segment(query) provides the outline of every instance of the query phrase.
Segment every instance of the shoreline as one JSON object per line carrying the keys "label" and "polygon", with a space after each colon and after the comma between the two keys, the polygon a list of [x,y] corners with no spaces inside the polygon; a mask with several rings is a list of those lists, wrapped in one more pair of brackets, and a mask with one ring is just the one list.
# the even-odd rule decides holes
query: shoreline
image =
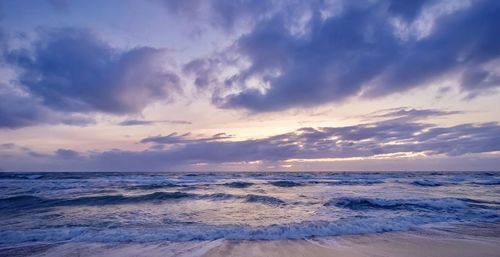
{"label": "shoreline", "polygon": [[473,256],[492,257],[498,257],[500,253],[500,224],[494,224],[490,227],[471,225],[433,229],[426,228],[403,232],[392,232],[358,235],[349,235],[336,237],[299,240],[261,241],[226,241],[220,246],[209,250],[202,256],[206,257],[227,256],[266,256],[270,257],[281,256],[315,256],[362,257],[373,256],[396,257],[427,257],[431,256],[448,257],[469,257]]}
{"label": "shoreline", "polygon": [[140,256],[156,257],[163,256],[181,256],[188,257],[201,256],[205,257],[228,256],[266,256],[270,257],[285,256],[320,256],[359,257],[366,256],[405,257],[427,257],[431,256],[448,257],[467,257],[471,256],[498,257],[500,252],[500,223],[481,223],[483,224],[451,225],[429,228],[424,227],[414,230],[402,232],[391,232],[306,239],[300,240],[225,240],[180,242],[134,243],[77,243],[37,244],[0,248],[0,256],[7,256],[14,257],[19,256],[42,257],[75,256],[89,257],[106,256],[121,256],[125,257]]}

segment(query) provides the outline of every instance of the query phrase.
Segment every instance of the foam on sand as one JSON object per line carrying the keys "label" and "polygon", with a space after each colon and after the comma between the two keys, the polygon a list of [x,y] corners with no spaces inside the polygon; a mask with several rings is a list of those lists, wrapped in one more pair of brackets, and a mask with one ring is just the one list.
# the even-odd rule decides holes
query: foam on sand
{"label": "foam on sand", "polygon": [[302,256],[313,256],[320,257],[327,256],[350,257],[382,256],[389,257],[421,257],[428,256],[451,257],[468,257],[472,256],[491,257],[497,257],[500,250],[498,242],[500,238],[500,223],[478,226],[423,229],[407,232],[395,232],[327,238],[317,238],[305,240],[277,240],[273,241],[261,240],[227,240],[176,242],[166,242],[150,244],[131,243],[127,244],[79,243],[68,243],[49,246],[29,247],[21,247],[6,249],[0,249],[1,252],[13,257],[20,256],[43,257],[76,256],[88,257],[103,256],[137,257],[146,256],[150,257],[163,256],[182,256],[186,257],[199,256],[207,257],[234,256],[244,257],[249,256],[265,256],[272,257],[285,256],[289,257]]}
{"label": "foam on sand", "polygon": [[500,251],[498,227],[490,236],[467,235],[462,233],[447,233],[436,231],[423,231],[399,232],[353,236],[346,236],[334,238],[327,238],[316,240],[293,240],[271,241],[225,241],[221,246],[210,249],[203,257],[225,256],[235,256],[239,257],[262,256],[274,257],[283,256],[293,257],[298,256],[313,256],[320,257],[327,256],[350,257],[382,256],[387,257],[425,257],[429,256],[450,257],[468,257],[472,256],[497,257]]}

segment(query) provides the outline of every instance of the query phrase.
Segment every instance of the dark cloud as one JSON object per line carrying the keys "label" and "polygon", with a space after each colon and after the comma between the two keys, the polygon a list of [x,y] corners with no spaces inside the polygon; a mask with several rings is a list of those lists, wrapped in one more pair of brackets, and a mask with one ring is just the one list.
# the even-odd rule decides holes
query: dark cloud
{"label": "dark cloud", "polygon": [[147,125],[151,125],[159,123],[178,124],[187,125],[192,124],[191,122],[182,120],[157,120],[159,121],[144,120],[128,119],[118,123],[118,125],[123,126],[134,126]]}
{"label": "dark cloud", "polygon": [[69,113],[62,113],[54,111],[40,104],[36,98],[29,97],[7,92],[0,92],[0,129],[3,128],[13,129],[42,124],[61,124],[83,126],[95,123],[94,119],[85,115]]}
{"label": "dark cloud", "polygon": [[125,120],[119,123],[118,124],[118,125],[123,126],[130,126],[147,125],[151,125],[155,123],[154,121],[140,120]]}
{"label": "dark cloud", "polygon": [[91,32],[85,29],[65,28],[66,29],[48,30],[42,31],[39,39],[34,42],[32,49],[18,49],[7,53],[7,62],[18,70],[17,82],[30,94],[41,99],[44,105],[59,111],[70,112],[102,112],[116,114],[134,113],[139,112],[149,104],[156,101],[167,100],[171,94],[179,89],[179,77],[173,72],[164,70],[162,66],[166,54],[164,50],[146,47],[135,48],[130,50],[122,51],[113,48],[98,38]]}
{"label": "dark cloud", "polygon": [[[322,2],[311,1],[301,13],[310,13],[310,19],[300,22],[298,12],[292,3],[258,21],[248,33],[244,34],[226,51],[244,63],[234,75],[221,79],[220,73],[213,72],[213,66],[235,67],[217,54],[207,59],[197,59],[185,66],[185,70],[195,75],[195,84],[200,87],[211,85],[217,88],[232,87],[232,91],[216,89],[214,95],[214,102],[221,106],[231,108],[243,108],[258,112],[282,110],[287,108],[313,106],[329,102],[337,102],[353,96],[376,97],[404,91],[419,86],[425,86],[447,74],[465,72],[461,87],[466,92],[479,92],[499,86],[498,76],[493,69],[474,71],[478,67],[482,67],[500,58],[500,24],[500,1],[472,1],[470,6],[457,7],[458,2],[429,1],[406,1],[338,2],[342,7],[338,13],[324,17],[323,12],[328,10]],[[240,92],[230,94],[235,88]],[[256,88],[255,80],[261,82]]]}
{"label": "dark cloud", "polygon": [[35,151],[29,150],[26,151],[29,156],[37,158],[50,158],[51,156],[46,154]]}
{"label": "dark cloud", "polygon": [[35,104],[33,102],[31,98],[25,97],[21,97],[10,94],[0,94],[0,128],[16,128],[36,124],[42,121],[46,120],[46,113]]}
{"label": "dark cloud", "polygon": [[59,149],[55,151],[55,155],[60,158],[65,159],[73,159],[79,157],[79,153],[73,150],[69,149]]}
{"label": "dark cloud", "polygon": [[500,85],[500,73],[479,68],[473,67],[464,72],[462,76],[462,89],[468,93],[466,97],[468,99],[473,98],[480,94],[490,93],[492,89]]}
{"label": "dark cloud", "polygon": [[16,147],[17,146],[13,143],[2,143],[4,144],[0,144],[0,149],[15,149]]}
{"label": "dark cloud", "polygon": [[183,72],[188,75],[195,75],[194,85],[199,89],[204,89],[208,88],[213,85],[219,84],[220,82],[217,77],[217,73],[222,71],[224,65],[230,63],[226,60],[222,60],[220,55],[219,57],[207,58],[201,58],[195,59],[189,62],[183,66]]}

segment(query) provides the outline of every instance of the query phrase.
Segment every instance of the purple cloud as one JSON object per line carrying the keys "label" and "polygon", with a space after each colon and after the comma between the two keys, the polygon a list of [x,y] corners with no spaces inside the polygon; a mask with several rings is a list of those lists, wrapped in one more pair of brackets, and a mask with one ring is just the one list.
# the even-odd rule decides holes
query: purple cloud
{"label": "purple cloud", "polygon": [[154,170],[159,170],[186,164],[207,163],[218,164],[232,162],[272,161],[282,161],[290,159],[305,159],[371,157],[384,154],[418,153],[428,155],[435,155],[458,156],[468,154],[500,151],[500,127],[499,123],[465,124],[448,127],[441,127],[431,124],[417,122],[388,120],[384,121],[343,127],[302,128],[290,133],[281,134],[265,138],[234,141],[227,140],[226,135],[203,138],[192,137],[189,133],[180,135],[175,133],[165,136],[151,137],[143,139],[140,143],[150,143],[157,145],[168,145],[168,148],[154,147],[148,150],[138,152],[117,150],[95,153],[89,157],[91,162],[102,168],[109,169],[113,168],[131,170],[144,168],[144,164]]}
{"label": "purple cloud", "polygon": [[4,128],[13,129],[41,124],[61,124],[83,126],[95,123],[94,119],[86,115],[71,113],[64,113],[53,110],[41,104],[38,99],[27,96],[23,96],[10,92],[0,92],[0,128]]}
{"label": "purple cloud", "polygon": [[16,82],[30,94],[42,100],[43,105],[59,111],[84,113],[91,112],[100,112],[116,114],[136,113],[155,101],[165,101],[175,92],[180,90],[180,78],[173,72],[165,70],[161,67],[166,55],[165,50],[146,47],[141,47],[128,50],[120,50],[112,48],[89,30],[72,28],[45,30],[40,33],[40,38],[33,43],[32,48],[12,50],[6,54],[7,62],[18,70],[19,74]]}
{"label": "purple cloud", "polygon": [[[201,87],[214,86],[214,103],[227,108],[242,108],[257,112],[276,111],[296,107],[314,106],[330,102],[338,102],[353,96],[376,97],[404,91],[420,86],[425,86],[430,82],[446,74],[466,71],[460,85],[464,91],[473,95],[500,86],[496,69],[491,67],[491,62],[500,57],[499,18],[500,4],[495,1],[474,1],[470,6],[433,17],[431,31],[403,35],[396,29],[395,20],[401,18],[400,25],[409,27],[426,9],[428,13],[435,7],[447,3],[436,1],[408,1],[340,2],[342,7],[338,14],[326,17],[321,13],[327,9],[323,3],[311,1],[308,5],[287,5],[257,22],[248,33],[241,35],[232,46],[210,58],[193,60],[184,67],[188,74],[194,74],[195,84]],[[221,78],[218,72],[212,72],[214,66],[235,66],[220,55],[229,55],[244,62],[237,73],[227,78]],[[296,19],[308,11],[311,18],[298,25]],[[266,89],[256,89],[253,83],[257,79]],[[237,89],[236,93],[227,93],[226,87]]]}
{"label": "purple cloud", "polygon": [[123,126],[136,126],[147,125],[151,125],[159,123],[178,124],[187,125],[192,124],[191,122],[182,120],[143,120],[129,119],[118,123],[118,125]]}
{"label": "purple cloud", "polygon": [[197,142],[206,142],[222,140],[231,138],[232,136],[228,135],[224,133],[220,133],[216,134],[211,137],[192,137],[191,133],[177,134],[179,133],[172,133],[164,137],[160,135],[158,136],[148,137],[141,140],[140,143],[145,143],[168,144],[181,144]]}

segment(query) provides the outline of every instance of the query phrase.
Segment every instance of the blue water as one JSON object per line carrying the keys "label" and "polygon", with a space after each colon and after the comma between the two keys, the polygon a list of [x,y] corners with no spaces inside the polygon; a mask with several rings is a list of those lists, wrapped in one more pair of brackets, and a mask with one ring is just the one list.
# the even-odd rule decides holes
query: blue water
{"label": "blue water", "polygon": [[114,173],[0,173],[0,245],[6,245],[37,242],[55,243],[66,242],[147,242],[229,239],[294,239],[407,230],[435,224],[479,223],[500,222],[500,173],[392,173]]}

